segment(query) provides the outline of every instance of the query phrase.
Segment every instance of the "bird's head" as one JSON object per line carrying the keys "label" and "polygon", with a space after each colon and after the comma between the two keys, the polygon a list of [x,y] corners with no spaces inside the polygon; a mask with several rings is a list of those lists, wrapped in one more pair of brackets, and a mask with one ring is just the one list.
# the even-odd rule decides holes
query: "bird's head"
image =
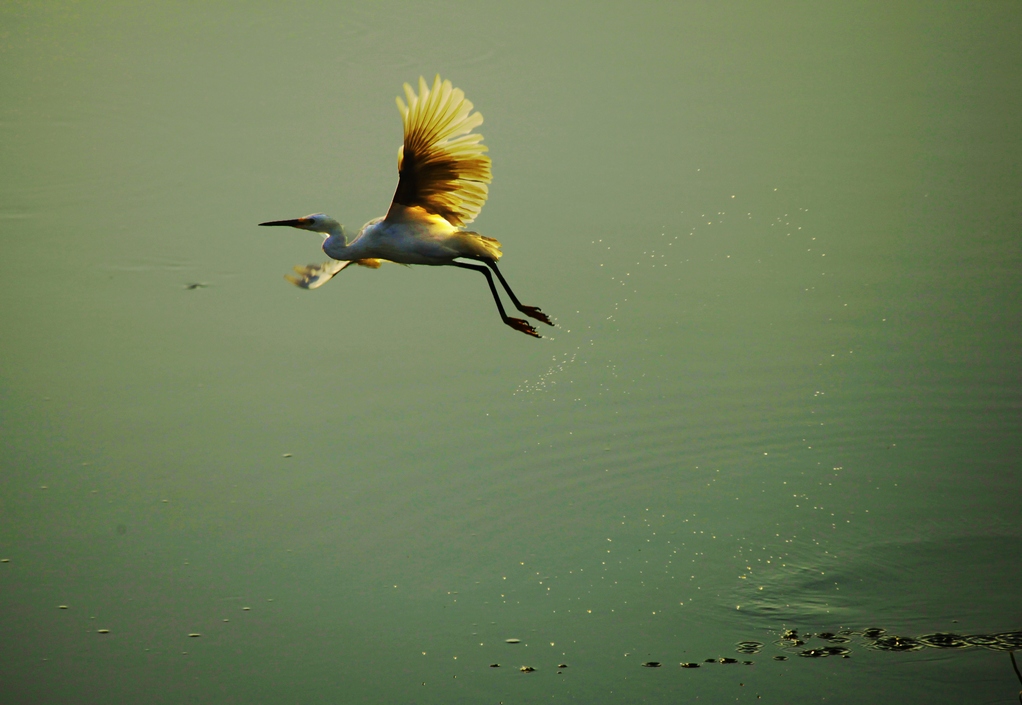
{"label": "bird's head", "polygon": [[339,222],[327,215],[321,213],[317,213],[294,219],[264,222],[259,224],[261,226],[287,226],[319,233],[326,235],[343,235],[343,228]]}

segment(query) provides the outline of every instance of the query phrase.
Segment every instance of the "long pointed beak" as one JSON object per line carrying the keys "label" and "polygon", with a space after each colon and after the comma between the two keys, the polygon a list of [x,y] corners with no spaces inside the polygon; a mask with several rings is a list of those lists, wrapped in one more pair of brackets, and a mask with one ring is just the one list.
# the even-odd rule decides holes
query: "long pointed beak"
{"label": "long pointed beak", "polygon": [[304,218],[299,218],[295,219],[283,220],[259,223],[260,226],[278,226],[301,227],[305,220]]}

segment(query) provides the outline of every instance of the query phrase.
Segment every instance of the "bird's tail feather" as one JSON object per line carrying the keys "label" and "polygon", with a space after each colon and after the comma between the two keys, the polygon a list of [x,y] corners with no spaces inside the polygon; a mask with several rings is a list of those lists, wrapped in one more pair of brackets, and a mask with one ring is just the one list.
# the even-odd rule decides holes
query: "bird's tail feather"
{"label": "bird's tail feather", "polygon": [[498,260],[502,257],[501,244],[498,240],[470,231],[461,231],[457,234],[461,244],[470,254],[465,254],[466,257],[476,257],[482,259]]}

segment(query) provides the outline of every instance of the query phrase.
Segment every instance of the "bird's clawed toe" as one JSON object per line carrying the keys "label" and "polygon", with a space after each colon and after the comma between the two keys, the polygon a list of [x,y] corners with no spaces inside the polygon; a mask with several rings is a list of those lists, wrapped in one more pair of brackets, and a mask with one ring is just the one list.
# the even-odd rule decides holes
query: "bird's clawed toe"
{"label": "bird's clawed toe", "polygon": [[533,326],[525,320],[521,319],[509,317],[505,319],[505,323],[514,329],[536,338],[542,338]]}
{"label": "bird's clawed toe", "polygon": [[553,323],[547,315],[541,311],[540,307],[528,306],[523,305],[520,310],[530,317],[552,326],[554,325]]}

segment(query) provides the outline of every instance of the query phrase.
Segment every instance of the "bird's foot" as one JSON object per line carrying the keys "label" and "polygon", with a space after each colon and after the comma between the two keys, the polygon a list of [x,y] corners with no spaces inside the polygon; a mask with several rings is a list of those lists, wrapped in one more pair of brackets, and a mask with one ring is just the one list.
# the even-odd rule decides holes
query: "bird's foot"
{"label": "bird's foot", "polygon": [[509,318],[505,318],[505,323],[514,329],[536,338],[541,338],[541,337],[533,326],[525,320],[521,319],[508,317]]}
{"label": "bird's foot", "polygon": [[554,325],[548,316],[544,313],[543,313],[539,307],[529,306],[523,306],[520,309],[523,313],[530,317],[552,326]]}

